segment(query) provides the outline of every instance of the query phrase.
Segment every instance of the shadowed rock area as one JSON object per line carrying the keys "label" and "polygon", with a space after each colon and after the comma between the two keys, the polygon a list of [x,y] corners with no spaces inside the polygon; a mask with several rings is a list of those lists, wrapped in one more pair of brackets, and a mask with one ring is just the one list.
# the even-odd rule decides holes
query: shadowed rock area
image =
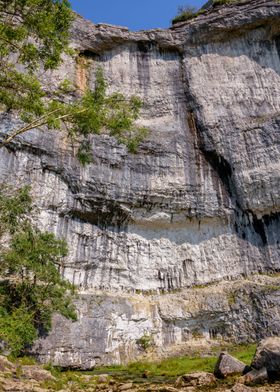
{"label": "shadowed rock area", "polygon": [[[80,51],[87,63],[87,71],[82,70],[73,58],[67,58],[59,70],[41,77],[46,84],[56,86],[66,78],[83,86],[94,87],[96,68],[102,66],[110,92],[121,91],[126,95],[139,95],[144,103],[139,123],[151,129],[149,135],[136,154],[131,154],[113,138],[106,135],[93,137],[89,140],[95,162],[83,168],[76,159],[77,145],[69,141],[63,131],[31,131],[0,151],[0,181],[15,184],[31,184],[33,196],[39,213],[38,225],[67,239],[70,253],[61,273],[80,288],[80,296],[77,301],[79,318],[75,324],[56,316],[53,331],[35,344],[34,351],[40,360],[67,367],[88,369],[96,365],[126,362],[143,356],[143,349],[138,344],[143,336],[150,336],[153,348],[160,356],[165,351],[176,352],[200,337],[212,342],[217,338],[245,342],[279,333],[279,277],[260,275],[280,271],[280,131],[280,4],[276,1],[253,0],[241,2],[235,5],[216,7],[188,22],[178,24],[170,29],[133,33],[122,27],[93,24],[77,16],[72,28],[72,46]],[[6,132],[10,123],[20,120],[5,114],[0,123],[2,135]]]}

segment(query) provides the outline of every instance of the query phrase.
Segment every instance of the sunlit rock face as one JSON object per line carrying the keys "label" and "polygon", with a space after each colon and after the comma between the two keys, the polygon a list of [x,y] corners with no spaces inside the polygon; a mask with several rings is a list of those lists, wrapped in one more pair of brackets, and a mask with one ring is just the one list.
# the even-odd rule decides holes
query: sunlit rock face
{"label": "sunlit rock face", "polygon": [[[67,366],[90,368],[96,363],[124,362],[135,358],[142,353],[136,342],[145,334],[152,334],[157,347],[182,344],[190,340],[197,329],[209,339],[217,335],[242,341],[275,333],[275,324],[258,303],[246,310],[238,301],[234,314],[218,301],[226,301],[222,295],[211,304],[205,305],[201,296],[194,297],[202,309],[199,315],[188,310],[187,299],[190,287],[240,278],[259,272],[272,272],[280,269],[280,232],[279,228],[280,192],[280,3],[255,0],[236,6],[215,8],[193,20],[168,30],[131,33],[126,29],[104,25],[96,26],[77,16],[72,30],[73,46],[79,50],[87,63],[86,69],[69,57],[54,75],[43,75],[42,79],[50,89],[66,77],[82,87],[94,87],[96,69],[102,66],[110,92],[120,91],[126,95],[139,95],[144,103],[139,123],[150,129],[149,136],[141,145],[137,154],[131,154],[110,136],[94,136],[91,140],[94,162],[83,168],[76,159],[77,143],[69,141],[63,131],[30,132],[0,152],[0,181],[16,184],[30,183],[38,212],[38,225],[67,239],[70,253],[61,271],[64,276],[78,286],[83,293],[78,305],[80,320],[75,324],[56,317],[51,335],[39,341],[35,349],[41,360]],[[272,301],[278,315],[280,305],[271,293],[260,298],[264,307]],[[1,128],[6,132],[18,119],[2,117]],[[258,331],[253,333],[249,324],[257,318]],[[178,297],[183,310],[179,315],[172,312],[178,305]],[[239,320],[242,329],[234,328],[233,319]],[[144,300],[142,294],[159,296]],[[172,294],[175,290],[181,292],[181,296]]]}

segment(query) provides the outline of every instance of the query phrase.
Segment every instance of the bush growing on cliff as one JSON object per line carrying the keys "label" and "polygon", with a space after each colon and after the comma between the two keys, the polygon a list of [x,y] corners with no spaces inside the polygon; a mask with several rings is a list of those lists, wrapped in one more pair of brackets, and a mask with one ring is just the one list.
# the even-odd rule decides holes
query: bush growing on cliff
{"label": "bush growing on cliff", "polygon": [[193,19],[202,14],[206,12],[208,8],[215,7],[221,5],[227,5],[237,3],[241,1],[239,0],[210,0],[199,10],[198,11],[195,7],[187,6],[182,6],[178,7],[178,13],[176,17],[172,20],[172,24],[174,24],[185,21]]}
{"label": "bush growing on cliff", "polygon": [[214,7],[220,5],[224,5],[236,3],[241,0],[213,0],[213,5]]}
{"label": "bush growing on cliff", "polygon": [[192,19],[196,17],[197,15],[197,10],[195,7],[187,6],[179,6],[178,9],[178,13],[172,21],[172,24],[174,24]]}
{"label": "bush growing on cliff", "polygon": [[203,8],[214,7],[221,5],[227,5],[241,2],[243,0],[210,0],[205,4]]}
{"label": "bush growing on cliff", "polygon": [[195,18],[200,15],[205,13],[207,9],[203,9],[197,10],[197,8],[190,6],[179,6],[178,9],[178,13],[176,17],[174,19],[173,17],[172,23],[173,25],[177,23],[187,21]]}
{"label": "bush growing on cliff", "polygon": [[152,335],[147,333],[146,333],[138,339],[137,338],[136,343],[140,349],[141,348],[144,351],[146,351],[151,347],[154,345],[154,340]]}
{"label": "bush growing on cliff", "polygon": [[[146,131],[142,128],[137,128],[134,123],[138,117],[141,106],[141,101],[135,97],[128,99],[123,94],[114,94],[106,97],[106,85],[101,70],[97,70],[95,90],[91,91],[85,86],[80,90],[78,85],[71,87],[66,81],[61,84],[57,91],[48,91],[47,87],[42,85],[38,76],[41,71],[51,71],[57,68],[62,62],[62,53],[75,54],[68,48],[69,40],[69,28],[74,18],[68,0],[0,0],[0,112],[7,113],[13,112],[19,116],[22,122],[20,126],[10,129],[2,142],[2,146],[8,144],[16,137],[32,129],[39,129],[47,127],[51,129],[64,129],[72,138],[76,138],[78,142],[88,142],[87,137],[93,133],[100,133],[106,129],[121,142],[126,144],[130,150],[134,150],[140,141],[145,137]],[[85,163],[89,162],[80,151],[81,162]]]}
{"label": "bush growing on cliff", "polygon": [[0,301],[0,339],[4,344],[14,355],[18,355],[27,345],[31,344],[38,334],[49,330],[51,326],[51,317],[55,311],[69,318],[76,319],[75,311],[72,300],[74,290],[73,286],[61,278],[59,270],[67,253],[67,247],[64,240],[56,239],[52,233],[42,232],[32,225],[26,214],[30,213],[31,203],[28,188],[20,188],[13,196],[11,189],[6,187],[0,193]]}

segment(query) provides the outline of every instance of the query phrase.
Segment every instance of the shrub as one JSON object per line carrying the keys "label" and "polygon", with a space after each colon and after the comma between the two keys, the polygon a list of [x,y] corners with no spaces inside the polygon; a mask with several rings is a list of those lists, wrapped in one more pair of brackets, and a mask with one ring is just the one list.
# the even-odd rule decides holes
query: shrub
{"label": "shrub", "polygon": [[236,3],[240,0],[213,0],[213,7],[221,5],[226,5]]}
{"label": "shrub", "polygon": [[143,336],[136,340],[137,345],[143,350],[146,351],[154,344],[153,336],[146,333]]}
{"label": "shrub", "polygon": [[32,343],[38,336],[37,331],[33,324],[32,320],[34,315],[26,309],[22,307],[16,308],[9,313],[3,305],[0,309],[0,337],[6,347],[11,350],[13,355],[18,355],[23,347],[27,345]]}
{"label": "shrub", "polygon": [[195,7],[187,6],[179,6],[178,9],[178,15],[172,20],[172,24],[174,24],[192,19],[196,17],[198,15],[197,10]]}

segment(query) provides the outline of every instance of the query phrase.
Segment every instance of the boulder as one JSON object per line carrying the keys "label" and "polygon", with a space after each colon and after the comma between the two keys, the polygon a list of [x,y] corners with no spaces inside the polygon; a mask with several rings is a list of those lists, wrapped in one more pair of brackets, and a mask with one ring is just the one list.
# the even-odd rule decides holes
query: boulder
{"label": "boulder", "polygon": [[1,391],[10,392],[47,392],[47,389],[42,388],[35,382],[24,382],[19,380],[13,379],[6,379],[1,381],[0,389]]}
{"label": "boulder", "polygon": [[186,374],[181,376],[176,380],[175,385],[176,387],[193,386],[202,386],[211,384],[215,383],[216,379],[215,377],[212,373],[204,372],[194,372],[196,373]]}
{"label": "boulder", "polygon": [[173,387],[167,386],[163,386],[165,387],[160,387],[158,390],[158,392],[178,392],[178,389]]}
{"label": "boulder", "polygon": [[261,341],[258,346],[251,366],[256,369],[261,369],[265,367],[267,371],[270,378],[280,378],[280,337],[271,337]]}
{"label": "boulder", "polygon": [[133,383],[131,382],[123,384],[122,385],[118,387],[119,391],[127,391],[132,389],[133,387]]}
{"label": "boulder", "polygon": [[55,379],[49,371],[45,370],[40,367],[35,365],[30,365],[32,366],[22,366],[22,376],[29,379],[35,380],[40,382],[43,381],[54,381]]}
{"label": "boulder", "polygon": [[244,374],[249,368],[246,364],[238,360],[230,355],[226,353],[221,353],[218,359],[217,363],[215,367],[214,374],[219,378],[225,378],[232,375],[237,374]]}
{"label": "boulder", "polygon": [[254,369],[249,372],[240,379],[239,382],[241,382],[245,384],[261,384],[268,380],[268,375],[266,367],[259,369],[258,370]]}
{"label": "boulder", "polygon": [[11,362],[4,356],[0,356],[0,371],[3,372],[14,372],[16,370],[16,366]]}
{"label": "boulder", "polygon": [[184,384],[183,376],[179,376],[176,380],[174,386],[177,388],[179,388],[183,386]]}
{"label": "boulder", "polygon": [[249,387],[239,383],[238,383],[236,384],[235,384],[231,390],[231,392],[248,392],[253,391],[253,389]]}
{"label": "boulder", "polygon": [[103,383],[107,383],[109,380],[109,375],[107,374],[102,374],[98,375],[97,379],[97,383],[101,384]]}

